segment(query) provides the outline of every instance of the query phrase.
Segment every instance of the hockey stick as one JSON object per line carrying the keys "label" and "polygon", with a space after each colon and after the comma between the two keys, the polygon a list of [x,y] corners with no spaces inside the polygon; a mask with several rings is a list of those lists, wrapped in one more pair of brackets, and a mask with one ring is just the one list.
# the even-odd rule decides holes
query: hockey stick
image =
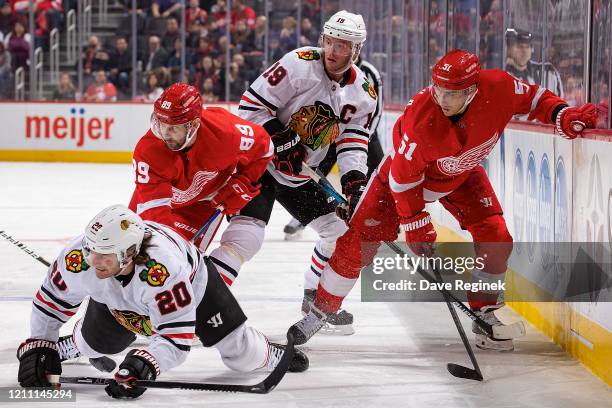
{"label": "hockey stick", "polygon": [[220,209],[216,209],[214,213],[211,216],[206,222],[191,239],[190,242],[195,242],[201,235],[205,233],[205,232],[215,219],[221,214],[222,210]]}
{"label": "hockey stick", "polygon": [[[442,291],[447,306],[458,331],[463,344],[474,367],[473,369],[460,365],[452,363],[447,363],[447,369],[452,376],[479,381],[483,381],[483,376],[473,351],[462,325],[457,315],[456,311],[452,306],[449,297]],[[434,272],[439,282],[443,282],[442,277],[438,270],[434,269]]]}
{"label": "hockey stick", "polygon": [[[478,316],[468,307],[450,292],[442,287],[436,290],[438,290],[447,296],[453,305],[457,307],[486,332],[488,336],[498,340],[505,340],[523,336],[527,333],[523,321],[514,323],[510,325],[501,325],[492,326]],[[338,193],[324,175],[317,171],[312,170],[309,166],[304,163],[303,168],[310,176],[314,181],[318,183],[321,187],[338,201],[342,203],[347,203],[346,199]],[[387,246],[403,258],[406,254],[396,243],[384,241]],[[435,278],[427,272],[421,268],[417,268],[417,272],[427,280],[432,283],[436,282]]]}
{"label": "hockey stick", "polygon": [[26,253],[46,266],[49,267],[50,263],[41,256],[32,250],[27,247],[26,245],[15,239],[4,231],[0,231],[0,235],[7,240],[15,245]]}
{"label": "hockey stick", "polygon": [[[288,370],[294,354],[294,340],[291,334],[287,334],[287,345],[279,363],[271,373],[262,381],[253,385],[223,384],[188,382],[165,381],[136,380],[134,385],[149,388],[179,389],[183,389],[205,391],[232,392],[266,394],[273,390],[280,382]],[[60,377],[60,384],[106,385],[115,380],[107,378],[85,377]]]}

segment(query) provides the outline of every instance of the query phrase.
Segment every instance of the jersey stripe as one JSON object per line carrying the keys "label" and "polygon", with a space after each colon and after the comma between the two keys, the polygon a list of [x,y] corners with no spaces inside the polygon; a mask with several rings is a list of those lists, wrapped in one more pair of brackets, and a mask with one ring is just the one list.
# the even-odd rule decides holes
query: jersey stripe
{"label": "jersey stripe", "polygon": [[349,147],[340,149],[337,151],[337,155],[339,155],[342,153],[344,153],[350,151],[361,151],[366,153],[367,155],[368,151],[366,148],[356,147]]}
{"label": "jersey stripe", "polygon": [[257,111],[261,110],[261,109],[253,107],[246,106],[242,105],[239,105],[238,109],[241,110],[253,111]]}
{"label": "jersey stripe", "polygon": [[148,210],[158,207],[165,206],[171,206],[171,199],[169,198],[161,198],[157,199],[151,200],[145,203],[137,204],[137,214],[141,214]]}
{"label": "jersey stripe", "polygon": [[268,108],[273,111],[276,111],[278,108],[276,106],[269,102],[256,92],[254,91],[252,87],[249,87],[247,91],[251,94],[257,99],[264,105]]}
{"label": "jersey stripe", "polygon": [[345,138],[336,142],[336,146],[343,145],[341,144],[348,143],[356,143],[368,145],[368,142],[366,138],[366,140],[354,138]]}
{"label": "jersey stripe", "polygon": [[67,309],[75,309],[79,307],[80,303],[76,305],[72,305],[60,299],[55,296],[48,290],[43,286],[41,286],[40,289],[43,293],[55,303]]}
{"label": "jersey stripe", "polygon": [[41,295],[39,290],[36,295],[36,299],[37,299],[41,302],[46,305],[50,308],[55,310],[69,317],[74,316],[75,312],[66,311],[61,309],[53,303],[44,299]]}
{"label": "jersey stripe", "polygon": [[161,335],[161,337],[162,337],[177,348],[182,351],[188,352],[191,350],[191,346],[177,343],[173,340],[171,338],[164,336],[166,335]]}
{"label": "jersey stripe", "polygon": [[246,96],[247,95],[243,95],[241,98],[241,100],[246,102],[252,104],[260,106],[262,105],[258,102],[254,101]]}
{"label": "jersey stripe", "polygon": [[424,181],[425,175],[423,174],[419,180],[415,182],[409,183],[400,183],[395,180],[393,176],[391,170],[389,173],[389,187],[390,185],[392,191],[396,193],[401,193],[408,190],[413,188],[419,185]]}
{"label": "jersey stripe", "polygon": [[220,267],[222,268],[231,274],[235,277],[237,277],[238,273],[235,269],[231,268],[230,266],[219,260],[211,256],[209,258],[215,265]]}
{"label": "jersey stripe", "polygon": [[165,334],[167,333],[161,334],[163,337],[170,338],[183,339],[192,340],[195,335],[196,334],[192,332],[190,333],[171,333]]}
{"label": "jersey stripe", "polygon": [[355,134],[363,136],[369,139],[370,135],[368,132],[357,129],[351,128],[346,128],[342,133],[342,134],[349,133],[355,133]]}
{"label": "jersey stripe", "polygon": [[160,325],[155,328],[158,332],[168,328],[183,327],[195,327],[196,321],[185,321],[181,322],[173,322]]}
{"label": "jersey stripe", "polygon": [[66,323],[67,320],[63,320],[59,317],[52,313],[46,310],[37,304],[33,302],[33,306],[39,310],[41,312],[46,315],[59,321],[63,323]]}

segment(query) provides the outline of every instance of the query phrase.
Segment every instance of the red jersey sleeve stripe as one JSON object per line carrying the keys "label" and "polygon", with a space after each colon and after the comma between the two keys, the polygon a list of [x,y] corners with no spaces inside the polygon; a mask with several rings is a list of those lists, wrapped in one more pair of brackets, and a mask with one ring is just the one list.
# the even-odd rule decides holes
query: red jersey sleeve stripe
{"label": "red jersey sleeve stripe", "polygon": [[195,334],[196,333],[162,333],[161,335],[164,337],[178,339],[183,339],[192,340]]}
{"label": "red jersey sleeve stripe", "polygon": [[59,308],[53,303],[49,301],[45,300],[41,295],[39,290],[36,295],[36,299],[37,299],[41,302],[46,305],[50,308],[55,310],[67,316],[72,316],[76,313],[74,312],[66,311]]}

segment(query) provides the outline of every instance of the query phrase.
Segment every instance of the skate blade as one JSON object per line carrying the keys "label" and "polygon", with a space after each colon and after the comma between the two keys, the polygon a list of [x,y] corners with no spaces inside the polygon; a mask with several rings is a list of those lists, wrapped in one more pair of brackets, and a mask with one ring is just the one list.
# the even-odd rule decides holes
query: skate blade
{"label": "skate blade", "polygon": [[355,333],[355,331],[352,325],[332,325],[327,322],[319,331],[319,333],[325,335],[329,335],[344,336],[351,335]]}
{"label": "skate blade", "polygon": [[485,350],[501,352],[510,352],[514,350],[514,343],[510,340],[493,340],[488,338],[484,335],[477,335],[474,343],[476,347],[482,350]]}

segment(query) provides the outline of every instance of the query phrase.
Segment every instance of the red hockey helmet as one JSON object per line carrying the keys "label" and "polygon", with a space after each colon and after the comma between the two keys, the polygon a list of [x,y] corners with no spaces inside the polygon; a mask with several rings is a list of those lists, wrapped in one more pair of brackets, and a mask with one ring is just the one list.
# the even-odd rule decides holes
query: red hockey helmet
{"label": "red hockey helmet", "polygon": [[166,89],[154,103],[154,111],[151,117],[151,129],[155,136],[163,140],[169,149],[176,151],[181,150],[192,144],[200,124],[199,120],[202,109],[202,101],[201,96],[196,88],[184,83],[175,83]]}
{"label": "red hockey helmet", "polygon": [[469,52],[462,50],[456,49],[449,52],[440,59],[432,69],[432,80],[434,86],[451,90],[462,90],[470,87],[478,83],[480,68],[480,62],[477,56]]}
{"label": "red hockey helmet", "polygon": [[200,117],[202,106],[201,95],[195,87],[184,83],[175,83],[166,89],[154,103],[154,113],[161,122],[174,125],[188,122]]}

